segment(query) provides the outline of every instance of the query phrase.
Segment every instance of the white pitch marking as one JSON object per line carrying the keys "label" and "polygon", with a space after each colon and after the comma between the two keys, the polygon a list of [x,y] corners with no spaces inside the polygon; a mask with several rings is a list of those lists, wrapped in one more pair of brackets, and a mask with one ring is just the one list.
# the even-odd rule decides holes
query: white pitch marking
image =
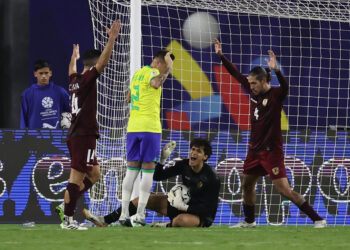
{"label": "white pitch marking", "polygon": [[155,240],[154,243],[157,244],[178,244],[176,245],[187,244],[201,245],[204,243],[202,242],[177,242],[163,241],[159,241]]}

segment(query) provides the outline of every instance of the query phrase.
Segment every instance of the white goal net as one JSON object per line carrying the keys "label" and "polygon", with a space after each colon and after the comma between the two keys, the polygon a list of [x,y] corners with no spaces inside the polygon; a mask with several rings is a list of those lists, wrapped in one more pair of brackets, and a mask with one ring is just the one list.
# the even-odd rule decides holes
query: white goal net
{"label": "white goal net", "polygon": [[[149,65],[156,51],[166,48],[172,51],[176,57],[173,71],[163,86],[161,116],[163,128],[162,145],[173,139],[178,143],[171,159],[188,157],[189,144],[192,138],[200,136],[209,139],[213,147],[213,154],[207,163],[216,169],[221,179],[220,203],[215,221],[216,224],[232,224],[242,220],[242,169],[248,148],[249,132],[249,97],[236,80],[229,75],[216,54],[211,41],[215,36],[222,42],[224,55],[246,76],[252,67],[265,64],[264,60],[267,56],[267,50],[272,49],[276,54],[280,68],[290,84],[289,94],[284,103],[281,119],[283,134],[286,169],[292,188],[302,194],[322,217],[333,225],[350,225],[350,90],[349,86],[350,38],[350,2],[346,0],[315,1],[311,0],[290,0],[286,1],[256,0],[225,1],[213,0],[208,1],[144,0],[142,4],[142,65]],[[122,19],[123,27],[111,61],[99,82],[98,117],[102,137],[98,144],[98,151],[103,177],[91,192],[90,207],[99,214],[105,215],[118,207],[121,196],[121,183],[125,167],[126,146],[125,139],[128,112],[128,106],[124,100],[129,83],[130,17],[130,1],[89,0],[96,48],[102,49],[107,39],[104,27],[117,18]],[[262,177],[257,185],[256,218],[258,224],[275,224],[303,225],[312,223],[295,205],[283,199],[273,187],[269,177]],[[153,192],[167,192],[178,180],[174,178],[165,182],[154,183]],[[149,211],[147,221],[166,220]],[[273,75],[272,86],[278,86],[278,80]]]}

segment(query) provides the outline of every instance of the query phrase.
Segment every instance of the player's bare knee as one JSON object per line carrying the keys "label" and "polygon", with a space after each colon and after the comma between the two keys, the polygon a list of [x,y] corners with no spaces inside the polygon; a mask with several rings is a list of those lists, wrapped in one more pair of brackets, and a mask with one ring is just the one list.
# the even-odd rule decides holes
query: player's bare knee
{"label": "player's bare knee", "polygon": [[175,217],[172,222],[172,226],[175,227],[184,227],[186,224],[186,220],[183,216],[179,215]]}
{"label": "player's bare knee", "polygon": [[100,179],[101,175],[100,171],[98,166],[94,166],[95,169],[88,174],[88,176],[89,178],[92,183],[93,184],[94,184]]}
{"label": "player's bare knee", "polygon": [[200,223],[200,219],[195,218],[195,220],[192,216],[190,217],[185,215],[187,214],[180,214],[173,219],[172,224],[173,227],[198,227]]}

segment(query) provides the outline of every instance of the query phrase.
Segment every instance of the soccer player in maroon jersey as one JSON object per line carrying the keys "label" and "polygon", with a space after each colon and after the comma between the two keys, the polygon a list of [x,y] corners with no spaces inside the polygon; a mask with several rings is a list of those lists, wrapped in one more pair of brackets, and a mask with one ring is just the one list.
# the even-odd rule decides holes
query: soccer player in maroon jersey
{"label": "soccer player in maroon jersey", "polygon": [[97,100],[97,85],[96,80],[107,65],[112,53],[115,41],[118,37],[121,25],[120,19],[113,22],[110,29],[106,27],[106,31],[109,37],[108,41],[102,53],[97,50],[89,50],[84,53],[83,58],[84,69],[82,73],[78,73],[76,63],[80,57],[79,50],[79,45],[73,45],[73,51],[69,67],[69,87],[72,116],[72,123],[67,136],[67,143],[71,158],[71,169],[69,181],[64,198],[64,218],[60,228],[67,229],[83,230],[88,229],[80,226],[73,219],[74,212],[78,198],[95,183],[100,179],[100,169],[95,154],[96,144],[96,140],[99,136],[98,126],[96,118]]}
{"label": "soccer player in maroon jersey", "polygon": [[[288,181],[284,164],[284,156],[282,143],[281,120],[282,101],[287,97],[289,87],[287,81],[279,70],[274,52],[270,50],[268,52],[270,60],[264,59],[270,68],[256,67],[251,70],[247,78],[239,72],[233,64],[223,55],[221,43],[216,39],[214,39],[215,52],[221,59],[223,64],[230,74],[238,80],[250,95],[250,107],[251,133],[248,153],[243,168],[243,205],[245,220],[231,227],[255,227],[255,203],[256,197],[255,188],[258,178],[268,174],[278,192],[298,206],[300,210],[307,214],[314,223],[315,228],[322,228],[327,226],[326,221],[322,219],[303,197],[303,196],[291,189]],[[279,81],[281,87],[271,87],[269,83],[271,80],[271,69],[274,70]]]}

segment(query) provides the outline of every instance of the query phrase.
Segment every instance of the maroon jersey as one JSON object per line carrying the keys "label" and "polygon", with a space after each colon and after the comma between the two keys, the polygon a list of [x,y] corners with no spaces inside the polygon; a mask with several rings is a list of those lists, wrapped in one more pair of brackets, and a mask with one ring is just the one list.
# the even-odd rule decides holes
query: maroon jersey
{"label": "maroon jersey", "polygon": [[271,150],[275,148],[283,149],[282,145],[281,120],[282,103],[288,93],[288,84],[279,70],[276,74],[280,84],[280,87],[274,87],[265,93],[263,94],[255,95],[251,92],[250,85],[246,77],[239,72],[236,68],[223,54],[220,58],[228,72],[238,80],[250,95],[250,110],[251,130],[251,134],[249,148],[250,149],[256,152],[266,149]]}
{"label": "maroon jersey", "polygon": [[90,69],[83,74],[75,73],[69,76],[69,82],[70,102],[72,114],[72,122],[71,126],[69,130],[68,137],[71,137],[79,135],[92,135],[99,136],[97,121],[96,117],[97,103],[97,85],[96,80],[100,75],[97,71],[95,67],[91,67]]}

